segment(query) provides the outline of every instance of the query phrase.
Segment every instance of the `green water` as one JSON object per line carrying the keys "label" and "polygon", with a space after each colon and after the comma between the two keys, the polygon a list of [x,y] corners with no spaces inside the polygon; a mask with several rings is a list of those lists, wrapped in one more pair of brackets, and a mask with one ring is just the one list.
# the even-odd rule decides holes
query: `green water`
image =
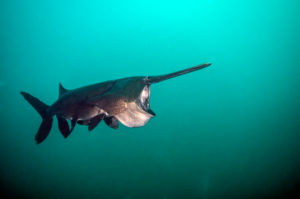
{"label": "green water", "polygon": [[[160,198],[164,199],[181,198],[217,199],[222,198],[284,198],[296,191],[300,182],[300,36],[300,2],[295,0],[269,0],[223,1],[219,0],[179,1],[88,1],[65,1],[1,0],[0,5],[0,93],[0,172],[1,194],[9,198],[121,198],[125,199],[150,198]],[[55,119],[51,133],[41,145],[35,145],[34,138],[42,119],[18,92],[22,90],[30,93],[50,105],[58,98],[58,82],[70,89],[98,82],[130,76],[165,74],[206,62],[212,62],[211,67],[152,86],[150,105],[156,116],[143,128],[126,128],[122,124],[118,130],[109,129],[103,122],[90,133],[85,126],[78,126],[66,140],[60,133]]]}

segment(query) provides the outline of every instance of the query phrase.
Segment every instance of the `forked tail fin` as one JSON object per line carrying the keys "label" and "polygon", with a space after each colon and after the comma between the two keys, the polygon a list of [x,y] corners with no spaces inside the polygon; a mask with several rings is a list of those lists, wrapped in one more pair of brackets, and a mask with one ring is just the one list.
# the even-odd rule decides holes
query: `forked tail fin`
{"label": "forked tail fin", "polygon": [[47,110],[48,110],[49,106],[40,101],[40,100],[25,92],[21,92],[21,93],[23,96],[34,108],[41,116],[43,120],[35,137],[36,143],[38,144],[42,142],[48,135],[51,129],[53,120],[52,116],[49,114]]}
{"label": "forked tail fin", "polygon": [[156,76],[149,76],[148,79],[148,83],[153,84],[151,83],[156,83],[162,81],[175,77],[188,73],[198,70],[199,70],[206,67],[212,65],[209,63],[204,63],[206,64],[202,64],[194,67],[189,68],[179,71],[164,75]]}

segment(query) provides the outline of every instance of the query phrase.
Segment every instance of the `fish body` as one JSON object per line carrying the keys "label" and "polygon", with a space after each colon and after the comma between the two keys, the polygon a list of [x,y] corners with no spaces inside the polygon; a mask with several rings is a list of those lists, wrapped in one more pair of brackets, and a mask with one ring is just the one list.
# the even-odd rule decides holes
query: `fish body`
{"label": "fish body", "polygon": [[[73,130],[76,124],[87,125],[89,130],[94,129],[103,119],[109,127],[116,129],[119,127],[119,122],[128,127],[140,127],[145,125],[155,114],[150,108],[149,102],[150,96],[150,88],[152,84],[204,68],[210,65],[210,63],[200,65],[166,75],[156,76],[140,76],[130,77],[98,83],[70,90],[66,89],[59,83],[59,99],[50,106],[47,105],[31,95],[25,92],[20,92],[23,96],[37,111],[41,116],[43,120],[35,137],[36,143],[41,143],[48,135],[51,129],[54,115],[57,117],[59,129],[64,137],[68,137]],[[71,127],[69,126],[68,121],[71,121]]]}

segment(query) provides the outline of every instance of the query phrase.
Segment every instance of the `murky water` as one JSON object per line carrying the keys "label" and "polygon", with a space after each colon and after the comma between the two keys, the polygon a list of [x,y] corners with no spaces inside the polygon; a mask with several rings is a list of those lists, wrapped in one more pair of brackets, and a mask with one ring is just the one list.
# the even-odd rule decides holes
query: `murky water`
{"label": "murky water", "polygon": [[[5,0],[0,2],[0,93],[0,161],[0,182],[5,198],[122,198],[126,199],[145,198],[201,198],[206,199],[229,198],[285,198],[297,190],[300,180],[300,108],[299,104],[300,92],[300,38],[299,2],[291,0],[265,1],[254,0],[250,1],[116,1],[59,1]],[[20,94],[21,90],[32,94],[47,104],[51,104],[57,99],[59,81],[68,89],[103,81],[137,75],[158,75],[176,71],[210,61],[212,66],[196,72],[151,86],[150,107],[157,114],[146,126],[139,128],[128,128],[122,125],[117,131],[108,127],[103,122],[90,133],[85,126],[77,126],[66,140],[60,133],[55,119],[50,135],[42,144],[35,144],[34,138],[42,119]]]}

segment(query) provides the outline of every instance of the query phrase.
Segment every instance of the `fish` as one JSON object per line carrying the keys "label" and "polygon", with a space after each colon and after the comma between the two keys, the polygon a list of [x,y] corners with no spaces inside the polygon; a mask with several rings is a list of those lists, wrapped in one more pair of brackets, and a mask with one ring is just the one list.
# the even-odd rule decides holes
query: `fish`
{"label": "fish", "polygon": [[58,123],[58,127],[63,137],[67,138],[71,133],[76,125],[76,124],[88,126],[88,130],[92,131],[103,119],[106,125],[114,129],[119,129],[119,122],[127,127],[142,127],[152,118],[156,115],[150,108],[149,99],[150,101],[150,85],[175,77],[202,69],[211,65],[211,63],[206,63],[164,75],[154,76],[140,76],[128,77],[115,80],[111,80],[90,85],[74,89],[67,89],[59,82],[59,98],[50,106],[46,104],[30,94],[22,91],[20,93],[25,99],[39,114],[42,118],[42,122],[35,136],[35,140],[38,145],[46,139],[50,132],[52,127],[53,119],[56,116]]}

